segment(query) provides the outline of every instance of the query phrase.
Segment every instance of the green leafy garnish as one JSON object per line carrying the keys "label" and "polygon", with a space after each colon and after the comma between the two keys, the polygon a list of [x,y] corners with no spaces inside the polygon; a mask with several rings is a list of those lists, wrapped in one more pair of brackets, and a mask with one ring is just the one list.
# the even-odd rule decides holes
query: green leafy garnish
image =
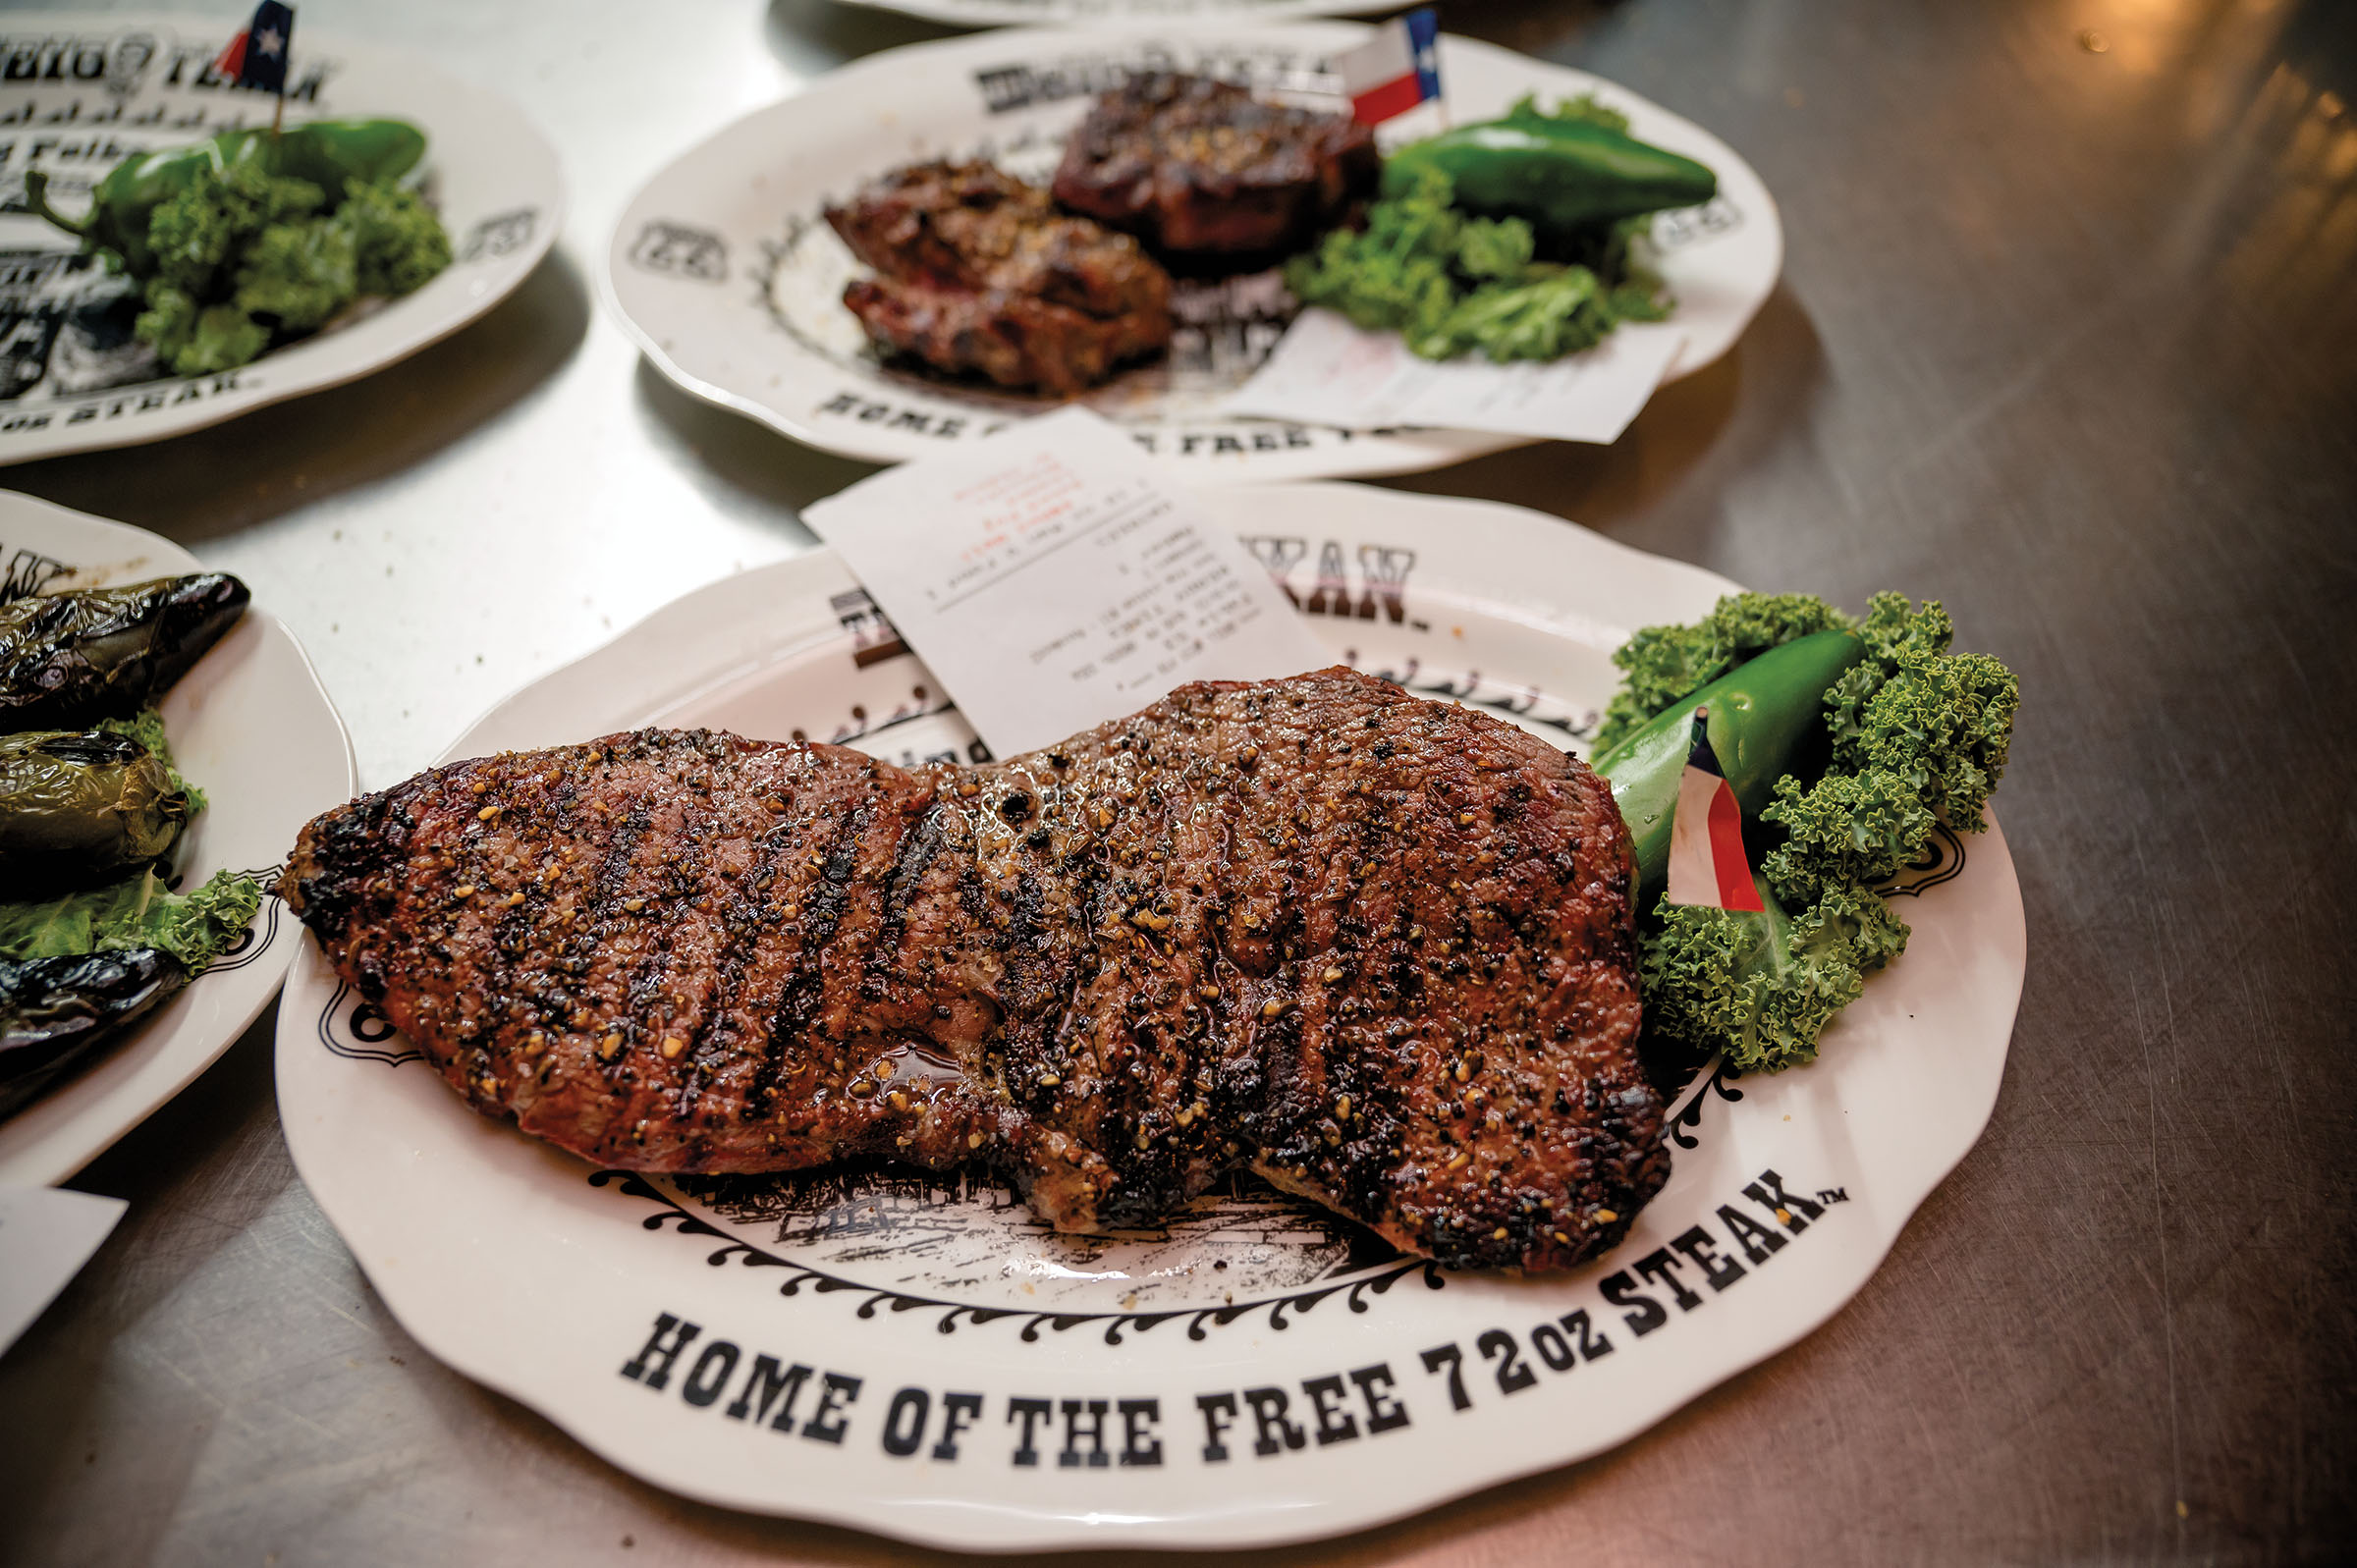
{"label": "green leafy garnish", "polygon": [[317,326],[357,294],[357,257],[352,230],[337,218],[273,225],[256,235],[240,259],[233,299],[237,308],[250,315],[274,317],[283,331],[301,331]]}
{"label": "green leafy garnish", "polygon": [[398,297],[413,292],[449,266],[454,256],[448,236],[438,217],[415,190],[390,182],[368,183],[355,180],[347,182],[345,201],[335,216],[351,232],[356,248],[358,294]]}
{"label": "green leafy garnish", "polygon": [[176,375],[197,375],[232,369],[251,361],[269,345],[270,331],[232,303],[200,307],[186,292],[157,279],[145,286],[146,308],[135,322],[135,336],[150,344]]}
{"label": "green leafy garnish", "polygon": [[1657,902],[1640,926],[1640,967],[1648,1035],[1703,1054],[1718,1051],[1739,1070],[1776,1069],[1813,1060],[1823,1029],[1862,991],[1865,978],[1903,952],[1909,932],[1878,891],[1928,854],[1937,826],[1975,833],[2004,768],[2019,693],[2017,677],[1994,658],[1947,652],[1953,625],[1937,601],[1916,608],[1901,594],[1877,595],[1861,622],[1809,595],[1730,595],[1695,625],[1646,627],[1615,654],[1628,679],[1608,713],[1599,749],[1753,656],[1796,638],[1836,627],[1853,628],[1866,644],[1866,656],[1825,691],[1826,761],[1807,778],[1785,775],[1760,816],[1776,843],[1759,861],[1765,915]]}
{"label": "green leafy garnish", "polygon": [[439,220],[414,191],[391,182],[348,181],[333,202],[314,183],[268,173],[253,162],[198,170],[187,187],[157,204],[148,222],[147,239],[156,260],[134,330],[177,375],[208,374],[248,363],[277,340],[315,329],[362,295],[398,296],[413,291],[451,264],[452,248]]}
{"label": "green leafy garnish", "polygon": [[188,893],[173,893],[152,871],[46,901],[0,903],[0,958],[23,959],[139,947],[159,948],[173,955],[192,975],[201,971],[250,925],[262,897],[262,885],[251,877],[224,870]]}
{"label": "green leafy garnish", "polygon": [[201,170],[188,186],[157,204],[149,220],[148,243],[156,260],[153,278],[198,300],[212,300],[222,293],[243,249],[270,226],[308,218],[320,210],[326,198],[317,184],[270,174],[253,162]]}
{"label": "green leafy garnish", "polygon": [[1625,135],[1631,127],[1627,114],[1605,105],[1591,92],[1559,100],[1553,109],[1541,108],[1536,93],[1526,94],[1511,105],[1505,118],[1510,122],[1520,120],[1546,120],[1596,125]]}
{"label": "green leafy garnish", "polygon": [[1820,598],[1803,594],[1769,595],[1746,593],[1723,597],[1709,614],[1692,625],[1655,625],[1638,630],[1613,654],[1614,663],[1624,672],[1623,684],[1611,700],[1593,746],[1597,752],[1606,751],[1656,715],[1759,654],[1813,633],[1851,625],[1851,619]]}
{"label": "green leafy garnish", "polygon": [[1622,320],[1662,320],[1671,307],[1658,279],[1632,261],[1627,242],[1650,218],[1630,219],[1605,232],[1589,264],[1538,260],[1534,230],[1520,218],[1489,219],[1468,216],[1453,207],[1449,176],[1430,168],[1419,170],[1409,192],[1371,204],[1363,231],[1330,231],[1314,250],[1292,258],[1286,270],[1288,286],[1304,303],[1336,309],[1365,330],[1398,331],[1414,353],[1435,360],[1477,351],[1495,361],[1551,360],[1595,346]]}

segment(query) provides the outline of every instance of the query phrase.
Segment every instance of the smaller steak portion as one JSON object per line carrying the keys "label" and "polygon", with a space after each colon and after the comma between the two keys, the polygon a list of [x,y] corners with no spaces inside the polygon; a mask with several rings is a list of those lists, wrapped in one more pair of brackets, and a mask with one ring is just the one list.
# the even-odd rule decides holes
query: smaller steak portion
{"label": "smaller steak portion", "polygon": [[1104,95],[1070,137],[1052,189],[1057,201],[1111,226],[1137,234],[1157,252],[1173,259],[1203,259],[1297,250],[1375,189],[1381,169],[1370,129],[1342,116],[1268,103],[1232,84],[1192,76],[1148,73]]}
{"label": "smaller steak portion", "polygon": [[879,277],[848,284],[844,297],[876,342],[952,372],[979,372],[1000,385],[1069,395],[1107,378],[1122,362],[1160,351],[1170,341],[1169,277],[1129,237],[1110,233],[1093,221],[1057,214],[1048,194],[985,163],[941,162],[904,166],[869,184],[849,204],[827,208],[827,220],[857,258],[875,269]]}

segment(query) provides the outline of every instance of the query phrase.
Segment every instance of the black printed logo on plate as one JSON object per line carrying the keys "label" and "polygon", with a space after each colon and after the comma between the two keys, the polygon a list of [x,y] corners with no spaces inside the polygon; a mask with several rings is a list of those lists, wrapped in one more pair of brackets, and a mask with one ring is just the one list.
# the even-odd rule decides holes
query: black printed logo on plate
{"label": "black printed logo on plate", "polygon": [[726,279],[728,271],[725,243],[718,235],[686,226],[658,220],[647,222],[629,253],[630,260],[640,269],[656,274],[716,283]]}
{"label": "black printed logo on plate", "polygon": [[531,237],[537,218],[537,209],[527,207],[492,215],[481,220],[475,225],[460,249],[458,259],[465,262],[494,259],[511,253],[524,246]]}

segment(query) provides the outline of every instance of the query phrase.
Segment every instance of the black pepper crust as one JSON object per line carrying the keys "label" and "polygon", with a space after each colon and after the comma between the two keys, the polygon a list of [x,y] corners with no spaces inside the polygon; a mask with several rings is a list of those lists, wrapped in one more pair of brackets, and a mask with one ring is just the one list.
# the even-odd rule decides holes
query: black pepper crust
{"label": "black pepper crust", "polygon": [[1193,684],[1128,719],[991,767],[904,772],[841,748],[659,730],[455,764],[327,813],[304,830],[281,890],[331,958],[478,1108],[601,1163],[680,1172],[788,1170],[858,1154],[1004,1172],[1061,1229],[1148,1225],[1238,1166],[1369,1224],[1399,1247],[1459,1267],[1565,1268],[1616,1242],[1668,1174],[1661,1100],[1640,1070],[1628,837],[1604,784],[1577,761],[1507,725],[1338,668],[1275,682]]}

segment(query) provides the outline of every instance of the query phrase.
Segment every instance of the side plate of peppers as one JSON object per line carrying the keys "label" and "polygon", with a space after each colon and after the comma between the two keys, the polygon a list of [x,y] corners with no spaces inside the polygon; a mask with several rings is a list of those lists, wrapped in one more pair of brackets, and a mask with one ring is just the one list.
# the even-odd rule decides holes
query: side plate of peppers
{"label": "side plate of peppers", "polygon": [[26,1104],[167,999],[244,931],[260,903],[259,883],[227,871],[183,893],[168,886],[174,851],[203,798],[175,769],[160,718],[150,706],[238,622],[249,601],[246,585],[225,573],[198,573],[121,586],[24,596],[0,604],[0,1118]]}

